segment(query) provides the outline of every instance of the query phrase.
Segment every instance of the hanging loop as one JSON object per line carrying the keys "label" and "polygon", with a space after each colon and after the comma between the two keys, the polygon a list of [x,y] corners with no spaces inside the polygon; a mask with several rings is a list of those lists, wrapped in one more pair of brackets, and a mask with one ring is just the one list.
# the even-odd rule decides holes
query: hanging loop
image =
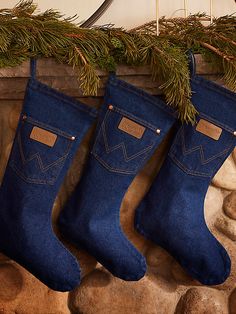
{"label": "hanging loop", "polygon": [[159,36],[160,31],[159,27],[159,23],[160,11],[159,0],[156,0],[156,35]]}
{"label": "hanging loop", "polygon": [[191,78],[195,76],[196,74],[196,60],[193,52],[190,48],[187,52],[188,60],[189,68],[190,76]]}
{"label": "hanging loop", "polygon": [[36,77],[36,67],[37,59],[35,58],[31,58],[30,61],[30,74],[31,78],[35,79]]}
{"label": "hanging loop", "polygon": [[214,22],[213,21],[213,0],[210,0],[210,23]]}
{"label": "hanging loop", "polygon": [[184,14],[185,18],[187,18],[189,14],[189,11],[188,0],[184,0]]}

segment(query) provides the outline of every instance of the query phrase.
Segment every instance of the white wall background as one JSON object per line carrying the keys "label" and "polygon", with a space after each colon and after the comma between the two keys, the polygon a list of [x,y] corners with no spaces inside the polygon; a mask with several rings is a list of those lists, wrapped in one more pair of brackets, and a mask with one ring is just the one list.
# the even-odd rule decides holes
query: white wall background
{"label": "white wall background", "polygon": [[[104,14],[96,24],[114,23],[117,27],[121,26],[128,28],[134,27],[142,24],[148,21],[155,19],[156,0],[114,0],[107,12]],[[87,18],[102,4],[103,0],[50,0],[52,1],[44,0],[34,0],[34,2],[38,4],[41,11],[51,8],[57,9],[68,16],[71,16],[77,13],[79,17],[79,22]],[[183,16],[184,0],[159,0],[160,6],[160,15],[171,16]],[[220,16],[236,12],[236,4],[234,0],[213,0],[213,12],[214,16]],[[205,12],[209,14],[210,8],[210,0],[188,0],[190,13]],[[15,5],[19,0],[0,0],[0,8],[11,7]]]}

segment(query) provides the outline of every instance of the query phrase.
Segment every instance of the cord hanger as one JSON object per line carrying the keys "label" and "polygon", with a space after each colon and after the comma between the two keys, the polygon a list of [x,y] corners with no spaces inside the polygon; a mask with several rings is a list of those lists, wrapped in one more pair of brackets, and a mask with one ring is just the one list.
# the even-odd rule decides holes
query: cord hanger
{"label": "cord hanger", "polygon": [[159,0],[156,0],[156,33],[158,37],[159,35],[159,31],[160,33],[159,26],[159,21],[160,15],[159,17],[160,11],[159,4]]}

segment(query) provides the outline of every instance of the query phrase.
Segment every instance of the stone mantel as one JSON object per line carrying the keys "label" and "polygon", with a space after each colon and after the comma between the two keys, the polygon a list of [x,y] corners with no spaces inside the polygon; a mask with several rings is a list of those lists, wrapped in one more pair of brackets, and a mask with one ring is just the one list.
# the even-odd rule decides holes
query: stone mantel
{"label": "stone mantel", "polygon": [[[79,87],[79,83],[77,79],[76,71],[70,66],[62,64],[58,64],[54,59],[47,58],[37,60],[37,77],[39,80],[76,98],[86,98]],[[9,99],[22,100],[24,96],[24,93],[27,81],[30,75],[29,67],[29,62],[25,61],[22,65],[11,68],[0,68],[0,100],[7,100]],[[160,90],[158,90],[158,82],[152,82],[150,67],[146,66],[132,66],[120,65],[117,69],[117,76],[132,84],[144,89],[151,94],[160,94]],[[203,61],[201,55],[196,55],[197,73],[209,79],[220,81],[220,73],[218,73],[207,63]],[[108,73],[104,71],[98,70],[98,72],[100,79],[100,87],[98,90],[98,98],[104,94],[104,87]]]}

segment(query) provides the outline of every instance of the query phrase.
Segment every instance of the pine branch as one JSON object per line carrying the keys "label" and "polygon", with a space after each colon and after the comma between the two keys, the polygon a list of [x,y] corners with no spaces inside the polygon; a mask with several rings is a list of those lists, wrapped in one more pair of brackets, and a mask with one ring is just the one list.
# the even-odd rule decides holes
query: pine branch
{"label": "pine branch", "polygon": [[204,26],[202,21],[209,20],[209,16],[202,14],[191,15],[187,18],[161,18],[159,22],[160,26],[160,36],[156,36],[156,26],[155,21],[149,22],[130,31],[108,25],[91,29],[81,28],[75,22],[76,16],[67,18],[55,10],[51,9],[41,13],[37,11],[37,5],[31,0],[21,1],[12,9],[0,9],[0,67],[15,66],[32,57],[53,57],[59,62],[71,65],[75,69],[82,88],[85,94],[95,95],[99,86],[99,78],[97,72],[97,67],[108,70],[115,70],[117,64],[138,65],[151,65],[153,79],[161,82],[161,88],[166,98],[167,103],[178,110],[180,120],[193,123],[196,111],[191,102],[191,93],[188,63],[185,51],[190,48],[195,52],[201,53],[213,65],[221,72],[226,83],[231,89],[236,90],[236,17],[231,15],[214,19],[212,24]]}

